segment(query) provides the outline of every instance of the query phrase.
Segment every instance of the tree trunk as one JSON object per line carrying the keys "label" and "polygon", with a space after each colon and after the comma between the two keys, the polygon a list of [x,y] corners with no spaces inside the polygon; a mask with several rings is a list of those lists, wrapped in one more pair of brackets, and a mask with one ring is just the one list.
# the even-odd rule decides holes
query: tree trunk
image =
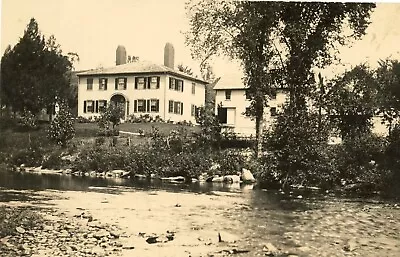
{"label": "tree trunk", "polygon": [[261,104],[257,104],[257,108],[256,123],[256,143],[257,141],[256,150],[256,154],[257,158],[260,158],[262,153],[262,141],[264,117],[263,118],[264,114],[263,103],[259,103]]}

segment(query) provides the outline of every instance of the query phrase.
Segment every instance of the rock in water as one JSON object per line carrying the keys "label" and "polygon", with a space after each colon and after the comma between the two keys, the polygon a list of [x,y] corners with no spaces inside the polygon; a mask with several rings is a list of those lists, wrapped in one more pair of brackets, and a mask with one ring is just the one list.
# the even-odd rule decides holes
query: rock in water
{"label": "rock in water", "polygon": [[247,182],[254,183],[256,181],[253,175],[250,171],[250,170],[243,168],[242,171],[241,177],[243,182]]}
{"label": "rock in water", "polygon": [[21,233],[25,233],[25,229],[24,229],[21,227],[16,227],[16,230],[17,232],[23,234]]}

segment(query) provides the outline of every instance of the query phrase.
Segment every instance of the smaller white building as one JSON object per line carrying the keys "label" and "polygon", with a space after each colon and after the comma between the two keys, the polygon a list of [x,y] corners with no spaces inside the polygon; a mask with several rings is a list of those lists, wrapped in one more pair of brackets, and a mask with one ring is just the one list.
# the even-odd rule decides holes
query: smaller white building
{"label": "smaller white building", "polygon": [[[255,120],[245,114],[251,103],[250,99],[246,93],[246,89],[241,81],[234,77],[224,76],[218,82],[214,88],[216,92],[215,100],[216,112],[225,131],[231,131],[241,136],[255,136],[256,132],[256,127]],[[275,95],[268,102],[269,107],[266,107],[264,111],[264,125],[265,129],[269,129],[276,115],[282,111],[283,104],[285,103],[288,94],[282,89],[277,89]]]}

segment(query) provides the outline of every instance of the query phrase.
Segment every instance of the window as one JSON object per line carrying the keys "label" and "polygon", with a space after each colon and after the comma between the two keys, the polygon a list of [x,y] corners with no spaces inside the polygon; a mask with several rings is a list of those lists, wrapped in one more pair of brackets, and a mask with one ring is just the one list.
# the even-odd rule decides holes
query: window
{"label": "window", "polygon": [[270,115],[272,116],[276,116],[277,115],[277,111],[276,107],[271,107],[270,110]]}
{"label": "window", "polygon": [[94,111],[94,101],[90,100],[86,100],[88,101],[84,101],[84,113],[88,113],[86,112],[93,113]]}
{"label": "window", "polygon": [[192,91],[191,89],[193,95],[194,94],[195,94],[196,85],[197,84],[193,82],[192,85]]}
{"label": "window", "polygon": [[135,109],[134,112],[146,112],[146,100],[142,99],[138,100],[135,100],[136,105],[134,109]]}
{"label": "window", "polygon": [[100,113],[105,111],[105,110],[107,106],[107,101],[105,100],[99,100],[98,103],[98,110]]}
{"label": "window", "polygon": [[231,95],[232,91],[230,90],[225,90],[225,99],[227,100],[231,100]]}
{"label": "window", "polygon": [[157,99],[151,99],[150,102],[150,112],[159,112],[159,100]]}
{"label": "window", "polygon": [[99,81],[99,90],[107,90],[107,78],[100,78]]}
{"label": "window", "polygon": [[183,115],[183,104],[182,102],[174,101],[170,100],[169,103],[169,105],[168,112],[171,113]]}
{"label": "window", "polygon": [[192,104],[191,107],[191,116],[195,117],[199,116],[197,114],[198,111],[197,106]]}
{"label": "window", "polygon": [[218,119],[221,124],[226,124],[227,122],[227,108],[219,107],[218,110]]}
{"label": "window", "polygon": [[146,88],[145,83],[145,78],[143,77],[136,77],[135,80],[135,89],[144,89]]}
{"label": "window", "polygon": [[116,78],[115,81],[115,90],[126,90],[127,88],[127,78]]}
{"label": "window", "polygon": [[87,78],[87,90],[93,90],[93,78]]}
{"label": "window", "polygon": [[158,89],[160,84],[160,77],[149,77],[150,89]]}
{"label": "window", "polygon": [[184,88],[184,84],[183,80],[181,80],[173,78],[169,78],[169,89],[177,91],[179,91],[183,92]]}

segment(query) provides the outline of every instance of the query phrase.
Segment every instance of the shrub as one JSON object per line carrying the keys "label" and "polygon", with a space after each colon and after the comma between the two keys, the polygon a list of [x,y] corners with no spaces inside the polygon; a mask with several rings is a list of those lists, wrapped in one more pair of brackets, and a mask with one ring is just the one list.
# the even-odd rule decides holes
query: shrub
{"label": "shrub", "polygon": [[38,120],[36,116],[32,114],[29,110],[24,110],[24,111],[18,119],[18,122],[17,122],[19,130],[25,131],[34,130],[38,128]]}
{"label": "shrub", "polygon": [[75,131],[73,121],[72,114],[71,114],[67,105],[62,103],[60,106],[58,114],[56,116],[50,124],[50,125],[47,131],[48,133],[48,138],[52,141],[62,146],[63,147],[65,147],[68,141],[72,139],[75,135]]}
{"label": "shrub", "polygon": [[108,130],[109,131],[111,130],[113,131],[117,130],[116,125],[117,127],[120,123],[121,119],[123,116],[123,110],[121,106],[112,102],[111,103],[101,114],[97,121],[98,123],[99,128],[103,130],[105,135],[109,134]]}
{"label": "shrub", "polygon": [[19,165],[23,164],[30,167],[36,167],[41,165],[43,160],[43,151],[39,148],[34,148],[30,147],[30,148],[18,150],[11,156],[11,160],[12,164],[19,166]]}
{"label": "shrub", "polygon": [[51,153],[47,156],[44,156],[42,164],[42,168],[47,169],[60,169],[64,167],[64,162],[61,158],[60,153],[59,151],[56,151]]}

